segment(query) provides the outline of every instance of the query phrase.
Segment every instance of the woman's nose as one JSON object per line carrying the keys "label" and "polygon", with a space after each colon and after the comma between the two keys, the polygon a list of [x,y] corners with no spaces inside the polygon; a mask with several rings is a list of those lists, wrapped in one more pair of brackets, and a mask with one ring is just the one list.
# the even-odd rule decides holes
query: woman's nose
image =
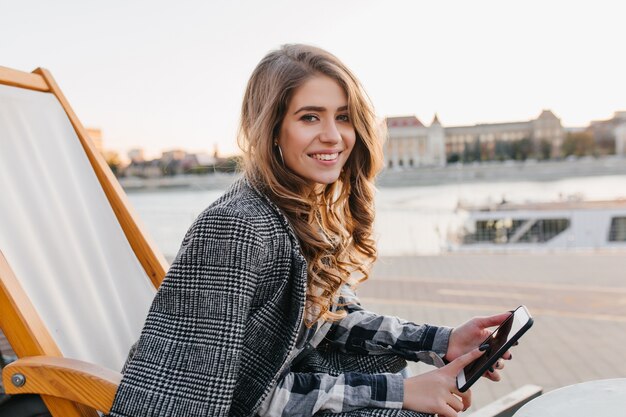
{"label": "woman's nose", "polygon": [[342,139],[341,134],[336,124],[333,120],[332,122],[326,123],[323,130],[320,134],[320,141],[327,143],[339,143]]}

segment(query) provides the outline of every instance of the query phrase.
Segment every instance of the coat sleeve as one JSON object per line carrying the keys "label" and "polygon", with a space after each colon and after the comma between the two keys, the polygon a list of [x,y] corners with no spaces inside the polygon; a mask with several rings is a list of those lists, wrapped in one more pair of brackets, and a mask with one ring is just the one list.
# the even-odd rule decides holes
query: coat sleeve
{"label": "coat sleeve", "polygon": [[127,363],[124,376],[115,398],[110,417],[148,417],[228,416],[242,352],[244,330],[256,284],[264,259],[263,243],[258,231],[245,219],[233,212],[223,209],[213,209],[202,214],[189,231],[153,302],[134,354]]}
{"label": "coat sleeve", "polygon": [[344,352],[349,352],[368,355],[385,354],[396,354],[408,360],[420,361],[438,366],[444,365],[442,358],[446,353],[450,334],[452,329],[448,327],[441,327],[424,324],[420,325],[392,316],[381,315],[365,310],[361,305],[354,291],[346,285],[342,289],[338,304],[348,313],[344,318],[332,324],[331,328],[326,336],[332,345]]}

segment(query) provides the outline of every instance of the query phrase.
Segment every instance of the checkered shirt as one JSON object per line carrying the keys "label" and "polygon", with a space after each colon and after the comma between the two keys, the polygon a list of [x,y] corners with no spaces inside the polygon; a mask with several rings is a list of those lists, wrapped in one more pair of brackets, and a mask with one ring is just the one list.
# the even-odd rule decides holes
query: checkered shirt
{"label": "checkered shirt", "polygon": [[409,360],[420,360],[433,365],[443,366],[442,358],[446,351],[451,328],[413,324],[395,317],[380,315],[364,310],[355,294],[349,287],[344,286],[339,302],[348,313],[343,319],[335,323],[325,323],[301,334],[299,343],[291,354],[294,363],[264,402],[258,413],[263,417],[311,416],[320,411],[334,413],[348,412],[360,409],[402,409],[404,393],[403,382],[408,373],[408,369],[395,373],[381,373],[347,372],[336,375],[319,372],[300,372],[298,364],[322,342],[342,352],[369,355],[396,355]]}

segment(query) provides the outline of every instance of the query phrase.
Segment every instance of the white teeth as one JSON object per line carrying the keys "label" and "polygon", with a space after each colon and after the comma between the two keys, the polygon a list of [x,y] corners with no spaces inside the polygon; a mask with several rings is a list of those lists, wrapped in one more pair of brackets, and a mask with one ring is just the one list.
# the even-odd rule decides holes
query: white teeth
{"label": "white teeth", "polygon": [[312,154],[311,157],[315,159],[327,161],[336,159],[338,157],[338,153],[334,153],[330,154]]}

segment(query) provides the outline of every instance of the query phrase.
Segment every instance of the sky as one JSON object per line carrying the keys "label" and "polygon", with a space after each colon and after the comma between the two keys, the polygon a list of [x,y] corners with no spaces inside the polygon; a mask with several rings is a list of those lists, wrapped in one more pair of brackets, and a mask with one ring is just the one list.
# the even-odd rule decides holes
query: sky
{"label": "sky", "polygon": [[626,110],[626,24],[626,3],[616,0],[537,0],[511,1],[473,0],[403,1],[391,0],[241,1],[80,0],[30,1],[0,0],[0,65],[29,72],[41,66],[50,70],[84,125],[102,129],[104,147],[124,154],[131,148],[144,147],[148,156],[159,156],[162,150],[181,148],[190,151],[213,151],[216,146],[222,155],[237,152],[236,133],[244,87],[253,69],[264,54],[286,43],[307,43],[327,49],[346,63],[360,79],[371,98],[379,116],[415,115],[427,125],[436,113],[444,126],[527,120],[537,117],[542,109],[552,109],[566,127],[586,126],[590,120],[609,119],[616,110]]}

